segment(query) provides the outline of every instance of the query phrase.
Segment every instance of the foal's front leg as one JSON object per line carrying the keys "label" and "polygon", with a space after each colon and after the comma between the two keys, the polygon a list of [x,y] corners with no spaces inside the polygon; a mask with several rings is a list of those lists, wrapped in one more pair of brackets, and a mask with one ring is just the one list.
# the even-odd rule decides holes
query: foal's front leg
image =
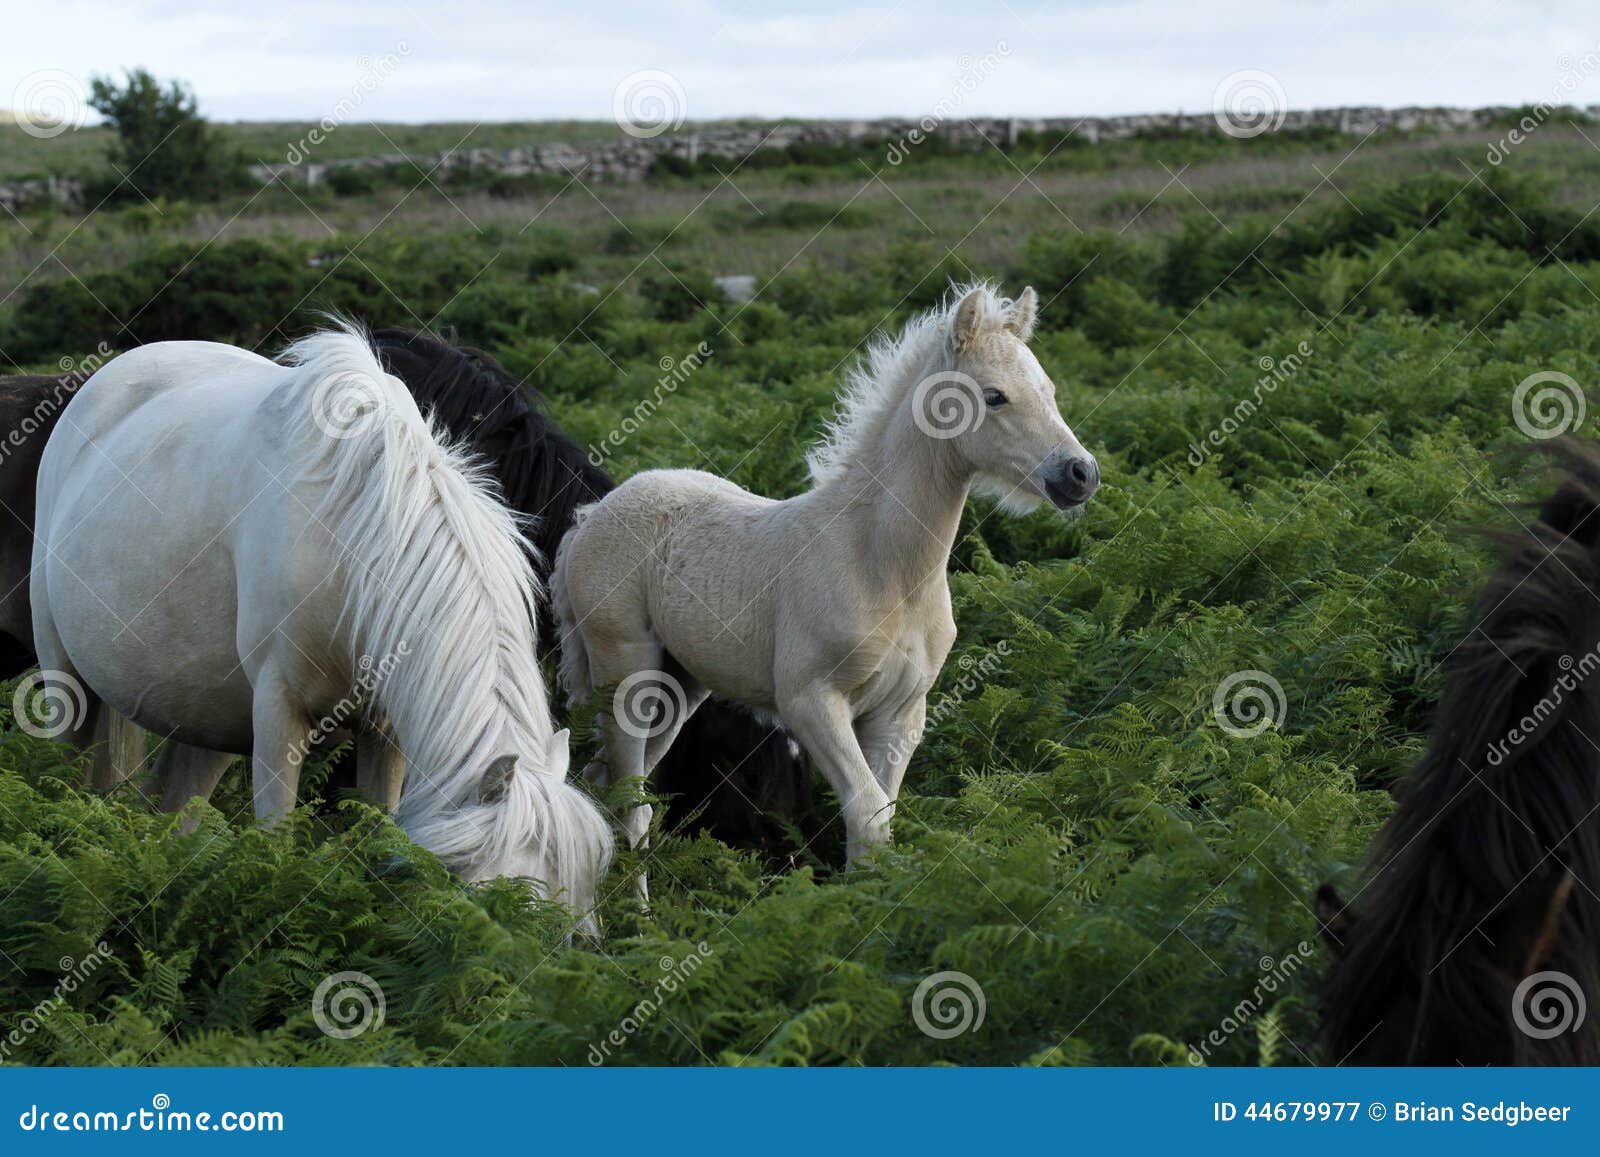
{"label": "foal's front leg", "polygon": [[821,684],[813,684],[793,693],[779,696],[780,715],[812,757],[840,800],[847,837],[847,861],[852,861],[873,848],[889,841],[892,803],[873,772],[854,733],[852,716],[847,699],[834,688]]}
{"label": "foal's front leg", "polygon": [[252,774],[253,795],[257,820],[269,825],[287,816],[296,804],[301,767],[312,725],[305,711],[291,696],[286,685],[267,668],[259,674],[254,690],[252,706],[253,743]]}

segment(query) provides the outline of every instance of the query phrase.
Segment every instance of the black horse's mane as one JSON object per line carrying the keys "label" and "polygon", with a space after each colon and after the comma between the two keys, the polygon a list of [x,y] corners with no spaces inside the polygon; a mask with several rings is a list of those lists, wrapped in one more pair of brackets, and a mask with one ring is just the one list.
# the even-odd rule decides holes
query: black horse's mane
{"label": "black horse's mane", "polygon": [[[1398,793],[1398,809],[1379,834],[1370,855],[1365,885],[1346,910],[1327,890],[1318,898],[1339,957],[1325,983],[1324,1035],[1334,1062],[1426,1064],[1600,1064],[1600,1007],[1574,1027],[1546,1037],[1543,1031],[1561,1017],[1561,1001],[1600,1000],[1600,669],[1600,443],[1564,437],[1547,449],[1563,472],[1558,487],[1529,526],[1496,535],[1506,554],[1473,607],[1473,631],[1450,660],[1450,674],[1425,754]],[[1534,973],[1565,974],[1543,982]]]}
{"label": "black horse's mane", "polygon": [[544,559],[540,567],[542,579],[577,507],[597,500],[615,486],[615,482],[530,399],[530,393],[489,354],[471,347],[454,345],[433,335],[396,328],[376,330],[371,336],[387,369],[405,382],[422,410],[429,411],[456,436],[466,438],[489,459],[500,482],[504,498],[513,509],[538,520],[532,536]]}

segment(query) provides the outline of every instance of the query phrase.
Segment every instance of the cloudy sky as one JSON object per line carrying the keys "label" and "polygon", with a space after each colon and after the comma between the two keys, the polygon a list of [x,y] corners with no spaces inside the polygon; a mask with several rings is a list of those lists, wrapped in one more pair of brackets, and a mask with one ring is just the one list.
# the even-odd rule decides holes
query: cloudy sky
{"label": "cloudy sky", "polygon": [[1392,0],[888,0],[790,5],[768,0],[663,0],[648,4],[495,0],[279,0],[236,5],[158,0],[55,0],[9,6],[0,45],[0,107],[27,107],[37,94],[136,64],[192,83],[213,119],[314,120],[359,93],[358,121],[612,119],[620,85],[681,103],[689,120],[736,116],[919,116],[940,107],[952,115],[1056,115],[1211,109],[1220,81],[1244,69],[1270,76],[1291,108],[1352,104],[1520,104],[1555,98],[1568,103],[1600,105],[1600,9],[1574,0],[1455,0],[1443,6]]}

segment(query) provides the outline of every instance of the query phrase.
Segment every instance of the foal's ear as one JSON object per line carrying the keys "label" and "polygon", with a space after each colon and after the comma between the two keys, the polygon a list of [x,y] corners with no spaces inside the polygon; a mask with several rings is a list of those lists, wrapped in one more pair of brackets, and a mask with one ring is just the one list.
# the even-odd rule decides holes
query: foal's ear
{"label": "foal's ear", "polygon": [[486,804],[497,802],[505,796],[516,767],[516,756],[512,754],[504,754],[492,761],[481,780],[479,788],[479,801]]}
{"label": "foal's ear", "polygon": [[1315,913],[1320,937],[1337,958],[1343,958],[1347,952],[1357,917],[1346,906],[1343,899],[1331,884],[1324,883],[1318,887],[1315,899]]}
{"label": "foal's ear", "polygon": [[981,286],[969,291],[956,307],[953,330],[955,347],[959,350],[968,346],[984,330],[986,309],[988,304],[988,292]]}
{"label": "foal's ear", "polygon": [[1033,287],[1028,286],[1014,302],[1012,318],[1006,323],[1006,328],[1017,335],[1024,343],[1030,339],[1035,326],[1038,304],[1037,295]]}

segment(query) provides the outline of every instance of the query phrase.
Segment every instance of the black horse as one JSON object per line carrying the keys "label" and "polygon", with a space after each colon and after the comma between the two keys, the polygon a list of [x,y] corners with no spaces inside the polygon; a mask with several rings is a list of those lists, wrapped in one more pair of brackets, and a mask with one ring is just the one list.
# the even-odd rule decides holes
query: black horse
{"label": "black horse", "polygon": [[1551,448],[1565,475],[1531,527],[1498,536],[1506,558],[1477,600],[1473,632],[1456,653],[1427,751],[1399,791],[1398,809],[1379,834],[1370,855],[1365,882],[1348,907],[1326,884],[1318,893],[1318,915],[1336,959],[1325,980],[1323,1031],[1331,1059],[1342,1064],[1600,1064],[1600,998],[1600,680],[1600,443],[1565,438]]}
{"label": "black horse", "polygon": [[[489,355],[404,329],[383,329],[372,336],[387,369],[406,384],[423,412],[429,413],[457,439],[467,441],[491,463],[509,505],[532,520],[541,581],[577,506],[596,501],[616,484],[529,399],[519,383]],[[775,862],[793,848],[795,833],[807,840],[817,833],[809,765],[799,747],[784,731],[759,723],[742,708],[713,701],[693,716],[654,775],[654,788],[675,798],[671,813],[684,831],[705,831],[735,847],[751,848]],[[32,551],[35,490],[39,459],[54,424],[84,377],[0,376],[0,679],[15,678],[35,664],[28,582]],[[541,610],[540,639],[553,640],[555,623]]]}

